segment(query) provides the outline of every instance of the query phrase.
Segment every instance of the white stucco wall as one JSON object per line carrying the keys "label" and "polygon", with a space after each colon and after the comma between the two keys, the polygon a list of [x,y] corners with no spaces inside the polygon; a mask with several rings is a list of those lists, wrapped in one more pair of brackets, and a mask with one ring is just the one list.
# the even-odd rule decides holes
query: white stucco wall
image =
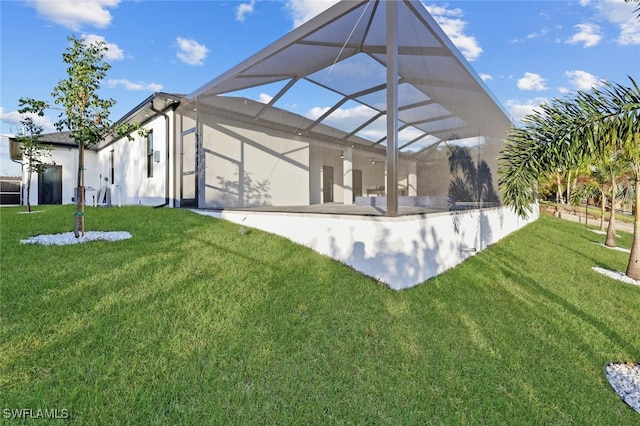
{"label": "white stucco wall", "polygon": [[[124,205],[131,204],[158,205],[165,202],[166,192],[166,167],[169,166],[169,181],[170,207],[174,197],[174,160],[167,161],[166,122],[164,116],[159,116],[144,124],[143,128],[154,131],[154,151],[158,151],[159,159],[153,166],[153,177],[147,177],[147,153],[146,138],[134,133],[134,141],[129,141],[125,138],[118,140],[99,151],[85,149],[85,184],[87,205],[92,205],[96,196],[95,204],[100,204],[99,191],[104,191],[108,185],[111,190],[111,201],[113,205],[120,203]],[[55,147],[46,161],[53,162],[58,166],[62,166],[62,204],[74,204],[74,191],[77,186],[78,148],[72,147]],[[32,177],[30,201],[32,205],[38,205],[38,177],[35,173]],[[111,150],[114,154],[114,184],[108,183]],[[174,115],[169,111],[169,138],[172,138]],[[175,144],[169,143],[169,156],[173,160]],[[26,170],[23,174],[23,184],[26,184]]]}
{"label": "white stucco wall", "polygon": [[[78,150],[73,147],[56,147],[50,151],[51,155],[45,159],[48,162],[62,167],[62,204],[70,204],[74,203],[74,191],[77,186],[78,156]],[[85,150],[85,168],[88,171],[98,169],[98,156],[96,152],[89,150]],[[34,173],[31,179],[31,188],[30,201],[31,205],[38,205],[38,188],[39,176]],[[91,173],[85,172],[85,187],[99,187],[99,181],[96,176]],[[24,186],[27,182],[27,174],[26,169],[23,169],[23,188],[26,205],[26,188]],[[88,192],[86,197],[90,198],[90,192]]]}
{"label": "white stucco wall", "polygon": [[303,141],[295,140],[289,136],[253,129],[211,116],[203,114],[198,116],[201,123],[201,153],[198,166],[200,178],[198,184],[199,208],[242,207],[265,205],[307,205],[309,201],[309,144]]}
{"label": "white stucco wall", "polygon": [[[147,143],[146,136],[141,136],[136,133],[132,134],[134,138],[131,142],[125,137],[102,149],[98,154],[99,160],[99,166],[93,173],[103,189],[109,184],[111,191],[111,204],[136,205],[158,205],[164,203],[166,195],[166,167],[170,167],[169,173],[173,173],[173,165],[171,161],[167,164],[166,119],[162,116],[158,116],[143,125],[144,129],[153,132],[154,151],[158,151],[159,162],[153,161],[153,177],[147,177]],[[114,183],[108,181],[109,177],[110,157],[112,150],[114,155]],[[172,137],[173,127],[173,114],[169,114],[170,138]],[[173,198],[173,180],[170,174],[169,184],[170,188],[170,197]],[[169,144],[169,153],[172,159],[174,144]]]}
{"label": "white stucco wall", "polygon": [[516,215],[511,209],[504,207],[470,211],[389,218],[310,214],[261,213],[244,211],[198,212],[283,236],[348,265],[368,276],[383,282],[396,290],[410,288],[453,267],[514,231],[537,219],[539,210],[536,204],[533,216],[525,220]]}

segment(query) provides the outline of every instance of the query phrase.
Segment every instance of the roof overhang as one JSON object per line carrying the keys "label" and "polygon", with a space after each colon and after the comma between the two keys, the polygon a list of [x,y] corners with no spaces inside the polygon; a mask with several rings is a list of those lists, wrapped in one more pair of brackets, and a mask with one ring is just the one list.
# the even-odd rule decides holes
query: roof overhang
{"label": "roof overhang", "polygon": [[[115,124],[126,123],[138,123],[143,124],[158,115],[159,111],[163,112],[171,108],[177,107],[183,99],[183,95],[165,93],[163,92],[157,92],[148,97],[116,122]],[[72,139],[70,130],[69,131],[54,132],[41,135],[40,141],[53,146],[64,147],[77,147],[77,143]],[[91,150],[97,151],[111,144],[119,138],[115,133],[109,133],[98,143],[90,147]],[[15,138],[10,138],[13,147],[12,156],[22,156],[18,146],[15,142]]]}
{"label": "roof overhang", "polygon": [[[115,125],[123,123],[138,123],[143,124],[157,116],[159,112],[163,112],[170,108],[174,108],[178,106],[183,98],[183,95],[164,93],[166,92],[156,92],[144,100],[115,123]],[[92,147],[92,149],[99,150],[111,144],[119,138],[116,134],[110,133],[104,137],[102,141]]]}

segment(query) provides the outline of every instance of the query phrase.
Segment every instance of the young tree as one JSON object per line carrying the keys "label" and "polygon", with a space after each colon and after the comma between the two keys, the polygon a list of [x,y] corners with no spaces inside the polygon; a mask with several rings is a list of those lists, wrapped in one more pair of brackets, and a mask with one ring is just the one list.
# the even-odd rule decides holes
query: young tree
{"label": "young tree", "polygon": [[16,141],[21,144],[22,153],[27,174],[27,211],[32,212],[30,201],[32,173],[40,174],[44,172],[47,166],[54,163],[47,163],[45,160],[50,154],[51,147],[41,143],[40,138],[44,127],[35,123],[34,116],[44,117],[44,111],[48,106],[45,102],[29,98],[19,98],[19,105],[20,107],[18,111],[22,116],[21,123],[24,131],[21,136],[16,137]]}
{"label": "young tree", "polygon": [[63,62],[69,65],[67,69],[68,78],[59,81],[52,93],[55,103],[61,105],[63,111],[55,125],[59,131],[66,129],[70,131],[72,139],[78,144],[79,159],[78,163],[75,219],[74,232],[76,238],[84,234],[85,195],[84,180],[84,150],[97,143],[110,132],[114,132],[121,136],[125,136],[132,140],[130,133],[140,126],[121,124],[115,127],[109,117],[109,109],[115,105],[115,99],[101,99],[98,93],[102,81],[111,67],[108,63],[103,61],[107,48],[105,43],[101,41],[87,45],[83,40],[71,35],[68,39],[71,43],[63,57]]}

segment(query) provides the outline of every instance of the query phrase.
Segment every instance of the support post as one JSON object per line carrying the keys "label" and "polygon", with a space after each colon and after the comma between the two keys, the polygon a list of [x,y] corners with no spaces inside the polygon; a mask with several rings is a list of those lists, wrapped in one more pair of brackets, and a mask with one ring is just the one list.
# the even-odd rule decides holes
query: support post
{"label": "support post", "polygon": [[387,91],[387,164],[386,185],[387,216],[394,217],[398,215],[398,154],[397,150],[398,124],[398,84],[397,80],[398,72],[397,58],[398,54],[397,37],[397,5],[395,1],[386,1],[386,39],[387,43],[386,47]]}
{"label": "support post", "polygon": [[417,196],[417,161],[412,161],[408,163],[407,194],[409,196]]}
{"label": "support post", "polygon": [[353,204],[353,152],[352,148],[348,148],[343,151],[343,205],[349,205]]}

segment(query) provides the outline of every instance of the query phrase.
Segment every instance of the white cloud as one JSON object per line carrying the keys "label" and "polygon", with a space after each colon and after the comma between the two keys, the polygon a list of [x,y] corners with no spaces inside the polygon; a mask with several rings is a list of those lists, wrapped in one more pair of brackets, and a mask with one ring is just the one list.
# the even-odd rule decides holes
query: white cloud
{"label": "white cloud", "polygon": [[[445,7],[432,5],[428,7],[425,3],[426,8],[447,35],[460,51],[467,60],[472,61],[478,58],[483,51],[475,37],[465,34],[465,29],[467,22],[459,19],[463,14],[462,8],[450,9]],[[293,23],[294,28],[299,26],[335,4],[339,0],[287,0],[285,6],[288,11]]]}
{"label": "white cloud", "polygon": [[525,41],[530,40],[541,37],[543,37],[550,33],[551,30],[547,27],[543,27],[539,32],[534,32],[527,35],[522,39],[513,39],[512,42],[516,43],[520,43]]}
{"label": "white cloud", "polygon": [[92,34],[86,34],[82,36],[85,45],[89,45],[94,43],[103,42],[106,46],[108,50],[105,53],[105,59],[111,61],[124,59],[124,52],[116,44],[107,42],[104,37]]}
{"label": "white cloud", "polygon": [[4,134],[0,134],[0,176],[15,176],[19,177],[22,173],[20,164],[12,161],[10,157],[10,153],[9,142],[8,138],[13,135]]}
{"label": "white cloud", "polygon": [[430,6],[424,5],[445,33],[468,61],[472,61],[478,58],[484,52],[476,38],[465,33],[467,22],[461,19],[463,15],[462,9],[457,8],[453,9],[449,9],[445,7],[433,5]]}
{"label": "white cloud", "polygon": [[[0,120],[6,123],[11,124],[15,124],[15,129],[19,129],[21,125],[20,122],[25,115],[21,114],[17,111],[13,111],[5,112],[1,106],[0,109]],[[43,127],[45,133],[52,132],[56,130],[54,125],[54,121],[50,117],[46,116],[40,116],[33,114],[27,114],[32,117],[35,124]]]}
{"label": "white cloud", "polygon": [[583,43],[583,48],[591,47],[595,46],[599,44],[603,37],[600,31],[600,27],[595,24],[578,24],[573,27],[579,31],[568,39],[567,38],[566,43],[571,44]]}
{"label": "white cloud", "polygon": [[565,72],[565,76],[573,87],[578,90],[584,91],[589,90],[600,84],[602,80],[594,75],[582,70],[574,70]]}
{"label": "white cloud", "polygon": [[265,93],[261,93],[259,96],[259,102],[266,104],[268,104],[273,98],[273,97]]}
{"label": "white cloud", "polygon": [[78,31],[85,25],[93,26],[99,28],[105,28],[111,23],[112,17],[108,9],[117,6],[121,0],[59,0],[55,1],[49,0],[29,0],[28,4],[36,9],[37,13],[42,17],[55,23],[63,26],[73,31]]}
{"label": "white cloud", "polygon": [[253,13],[254,10],[255,0],[252,0],[248,3],[241,3],[236,9],[236,20],[240,22],[244,22],[245,16],[249,14]]}
{"label": "white cloud", "polygon": [[620,25],[621,28],[621,32],[617,40],[618,44],[623,45],[640,45],[640,26],[636,23],[626,23]]}
{"label": "white cloud", "polygon": [[540,30],[540,32],[536,33],[531,33],[526,36],[526,39],[532,39],[540,37],[547,35],[550,31],[550,29],[546,27]]}
{"label": "white cloud", "polygon": [[534,112],[542,104],[546,103],[548,100],[545,98],[535,98],[524,101],[514,100],[508,100],[505,105],[511,115],[513,120],[517,122],[521,121],[525,116]]}
{"label": "white cloud", "polygon": [[114,88],[118,86],[123,86],[126,90],[131,91],[148,91],[157,92],[162,90],[163,86],[156,83],[132,82],[126,79],[109,79],[107,82],[107,87]]}
{"label": "white cloud", "polygon": [[636,45],[640,44],[640,23],[638,22],[637,15],[634,11],[639,4],[635,2],[625,2],[622,0],[605,0],[593,4],[597,11],[608,21],[613,24],[618,26],[620,32],[616,40],[619,45]]}
{"label": "white cloud", "polygon": [[485,73],[480,73],[479,75],[482,80],[485,81],[493,80],[493,76],[490,75]]}
{"label": "white cloud", "polygon": [[338,0],[287,0],[285,3],[285,8],[288,12],[290,17],[293,21],[293,27],[295,28],[301,25],[305,22],[311,19],[338,2]]}
{"label": "white cloud", "polygon": [[21,114],[16,111],[13,111],[5,112],[3,107],[0,107],[0,120],[1,120],[6,123],[11,124],[18,124],[22,118]]}
{"label": "white cloud", "polygon": [[[344,108],[339,108],[332,112],[331,119],[336,120],[346,120],[367,118],[372,115],[372,109],[364,105],[359,105],[355,107],[343,109]],[[306,117],[315,120],[321,116],[329,110],[329,107],[313,107],[306,115]]]}
{"label": "white cloud", "polygon": [[540,91],[547,90],[547,87],[545,85],[545,79],[541,75],[534,73],[526,72],[524,76],[517,81],[517,87],[522,90],[533,90]]}
{"label": "white cloud", "polygon": [[190,65],[203,65],[209,50],[205,45],[201,44],[194,40],[178,37],[177,40],[179,50],[176,56],[183,62]]}
{"label": "white cloud", "polygon": [[[359,126],[370,118],[374,116],[376,112],[370,108],[364,105],[358,105],[351,108],[339,108],[332,112],[323,122],[323,124],[343,130],[351,130]],[[384,120],[377,120],[358,134],[371,140],[376,140],[386,135],[386,125]],[[316,120],[330,109],[329,107],[313,107],[304,116],[310,119]]]}
{"label": "white cloud", "polygon": [[317,119],[321,116],[327,111],[329,110],[329,107],[314,107],[304,115],[308,118],[312,120],[316,120]]}

